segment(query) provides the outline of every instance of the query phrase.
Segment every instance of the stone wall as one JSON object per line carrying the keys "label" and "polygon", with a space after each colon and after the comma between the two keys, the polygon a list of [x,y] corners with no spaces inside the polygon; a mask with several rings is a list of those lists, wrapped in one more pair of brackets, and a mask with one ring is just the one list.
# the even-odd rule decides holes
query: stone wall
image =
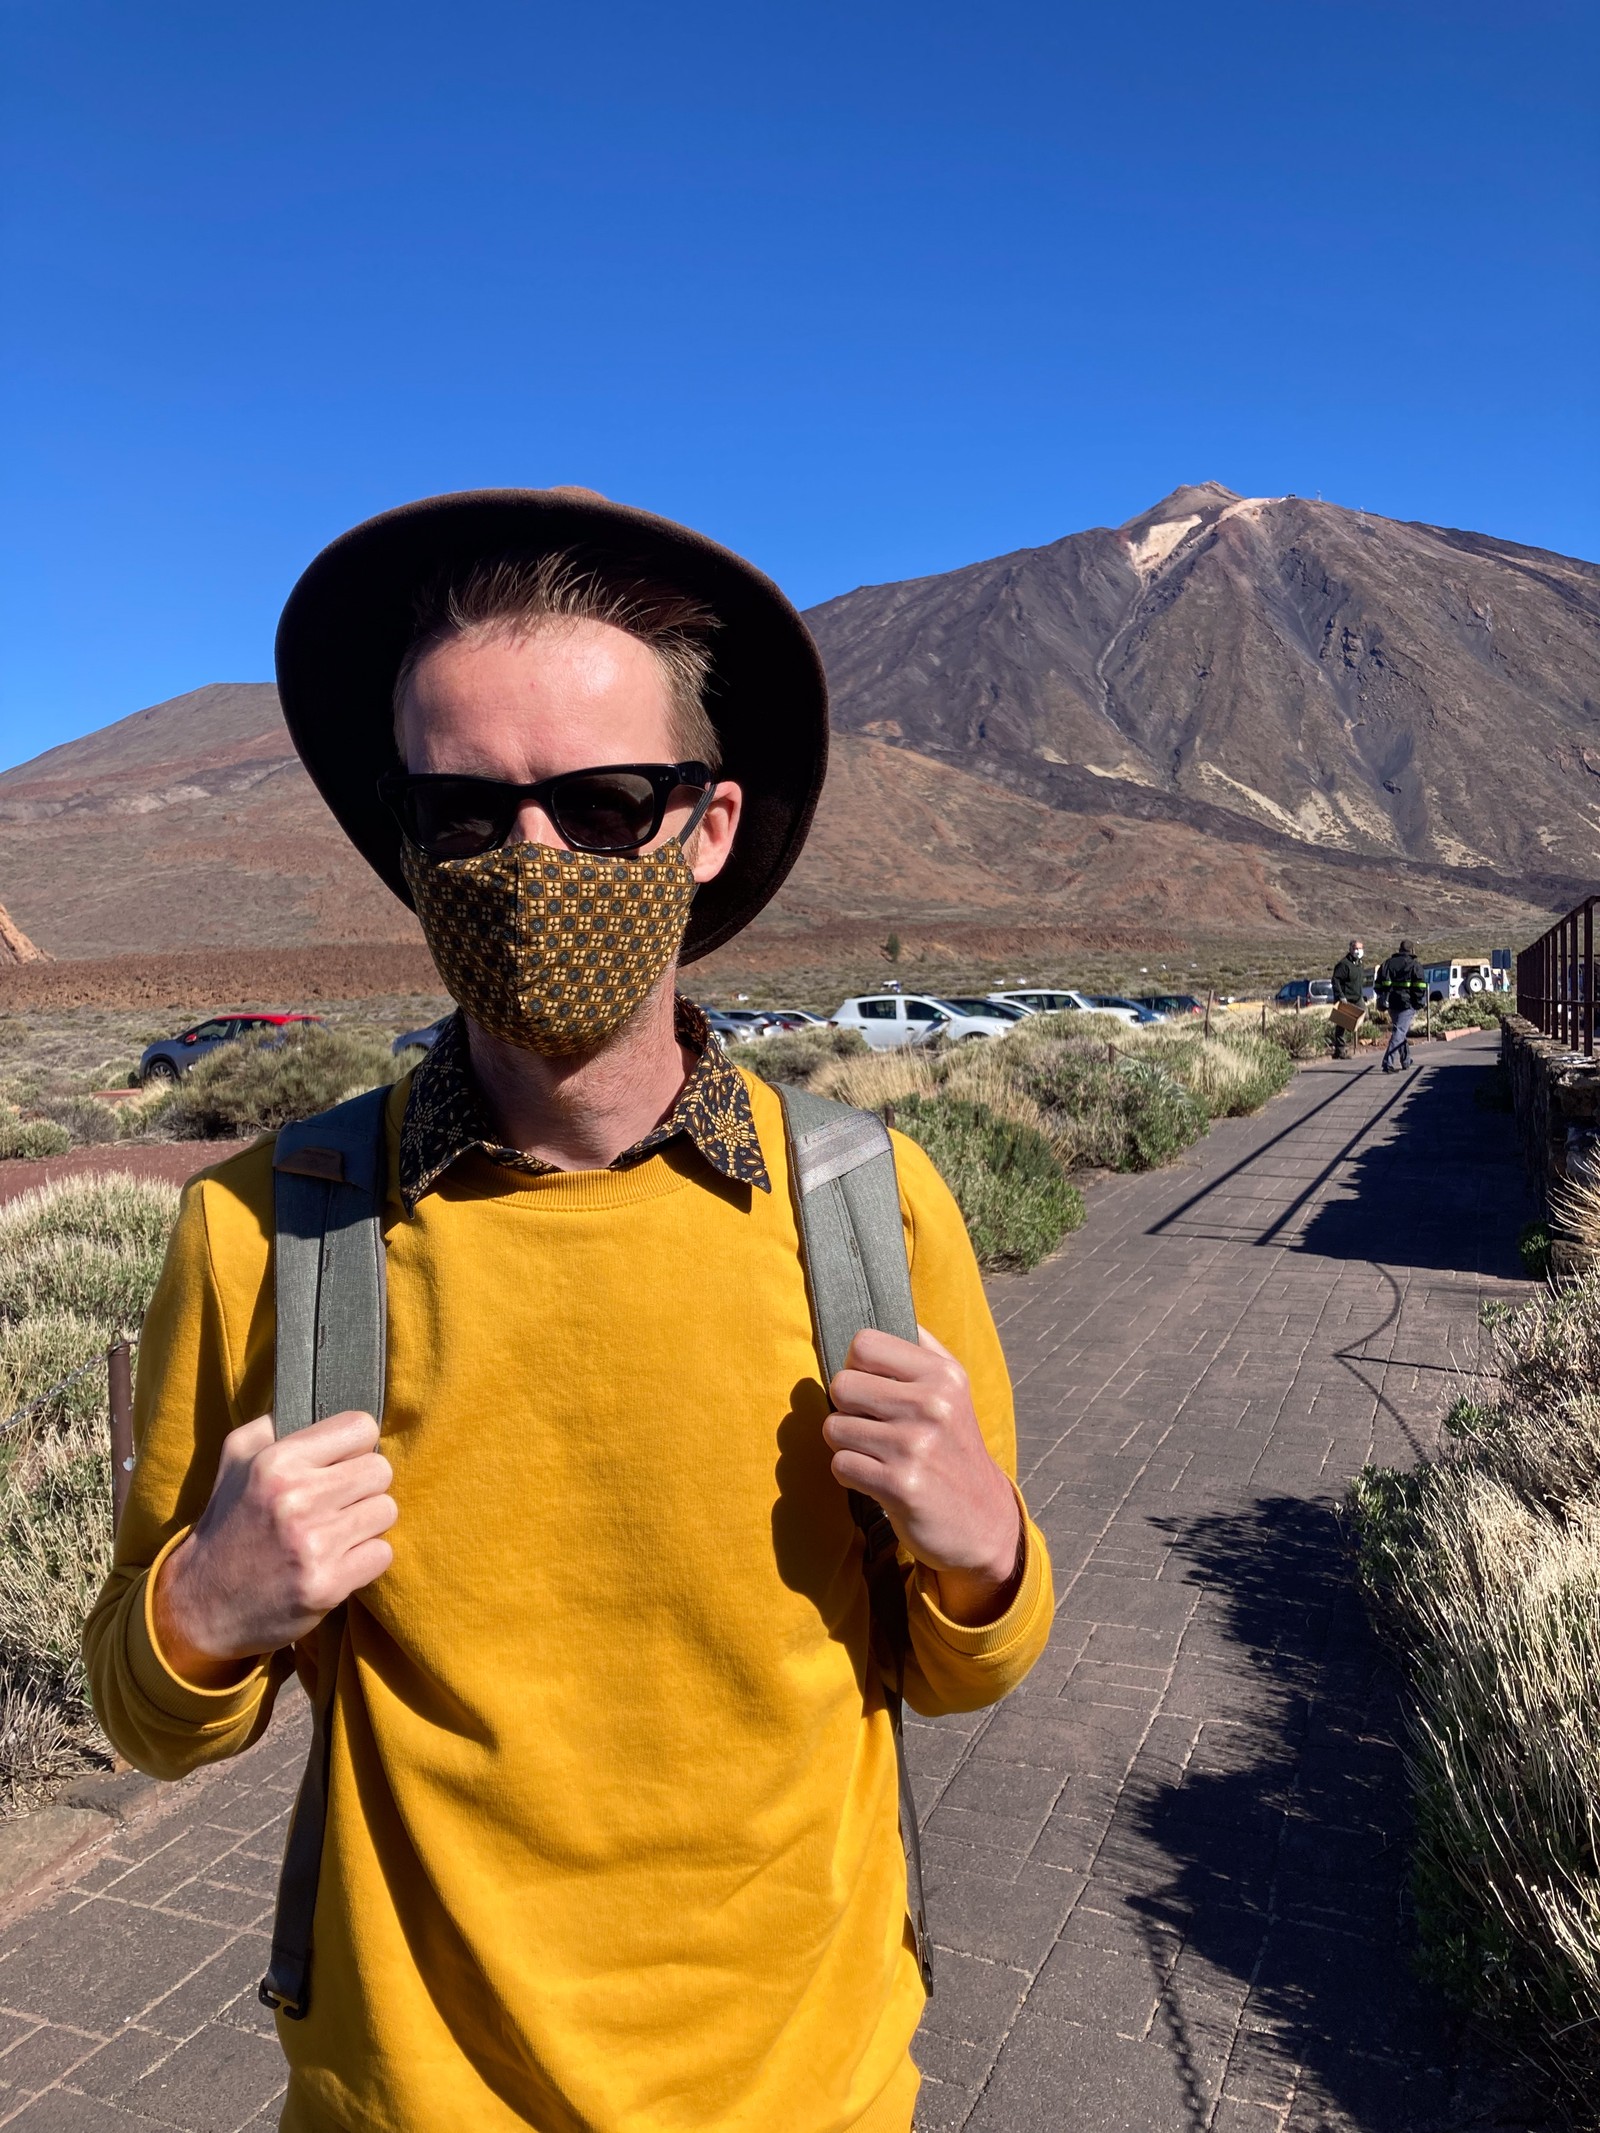
{"label": "stone wall", "polygon": [[1501,1060],[1508,1072],[1520,1140],[1550,1227],[1558,1265],[1570,1240],[1563,1236],[1560,1216],[1561,1186],[1568,1182],[1600,1183],[1600,1058],[1591,1060],[1543,1034],[1529,1020],[1513,1015],[1504,1018],[1501,1031]]}

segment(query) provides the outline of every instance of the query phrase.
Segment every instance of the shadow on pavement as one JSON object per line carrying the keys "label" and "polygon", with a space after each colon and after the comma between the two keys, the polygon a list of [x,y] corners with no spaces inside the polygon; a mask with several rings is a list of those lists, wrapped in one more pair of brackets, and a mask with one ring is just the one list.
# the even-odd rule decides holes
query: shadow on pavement
{"label": "shadow on pavement", "polygon": [[[1369,1628],[1353,1585],[1342,1530],[1330,1504],[1274,1495],[1236,1512],[1157,1522],[1211,1596],[1200,1663],[1228,1670],[1237,1692],[1210,1690],[1207,1706],[1229,1714],[1207,1725],[1177,1780],[1146,1783],[1132,1806],[1137,1829],[1169,1862],[1165,1881],[1151,1895],[1132,1897],[1157,1974],[1167,1976],[1161,2012],[1179,2065],[1204,2063],[1208,1991],[1229,1977],[1250,1994],[1228,2074],[1229,2093],[1281,2108],[1295,2091],[1288,2127],[1387,2133],[1532,2124],[1499,2080],[1463,2066],[1464,2029],[1416,1975],[1407,1875],[1410,1809],[1403,1763],[1401,1686]],[[1195,1956],[1213,1975],[1197,1999],[1192,1990]],[[1208,2124],[1195,2087],[1195,2126]]]}
{"label": "shadow on pavement", "polygon": [[[1518,1153],[1512,1118],[1478,1101],[1491,1085],[1496,1068],[1480,1047],[1471,1054],[1428,1058],[1405,1075],[1385,1076],[1378,1065],[1308,1068],[1315,1094],[1308,1106],[1152,1224],[1148,1232],[1299,1252],[1331,1259],[1521,1278],[1515,1239],[1537,1208]],[[1306,1175],[1307,1135],[1318,1143]]]}
{"label": "shadow on pavement", "polygon": [[1319,1203],[1293,1241],[1295,1249],[1329,1258],[1478,1273],[1495,1278],[1523,1278],[1516,1237],[1536,1211],[1509,1115],[1486,1108],[1477,1098],[1491,1086],[1496,1067],[1474,1058],[1413,1069],[1398,1090],[1399,1101],[1385,1113],[1382,1132],[1360,1137],[1344,1159],[1337,1195]]}

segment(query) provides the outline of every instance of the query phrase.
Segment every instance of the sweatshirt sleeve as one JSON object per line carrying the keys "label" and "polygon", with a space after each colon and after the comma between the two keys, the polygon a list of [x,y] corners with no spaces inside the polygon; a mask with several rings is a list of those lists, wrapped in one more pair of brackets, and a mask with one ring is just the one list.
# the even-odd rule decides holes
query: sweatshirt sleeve
{"label": "sweatshirt sleeve", "polygon": [[[201,1178],[188,1186],[140,1339],[134,1415],[135,1466],[109,1573],[85,1625],[83,1647],[93,1706],[108,1738],[129,1763],[165,1780],[242,1751],[264,1732],[280,1682],[292,1664],[286,1652],[261,1663],[236,1684],[220,1689],[199,1688],[177,1675],[160,1649],[150,1607],[156,1572],[202,1512],[211,1492],[224,1435],[252,1417],[238,1410],[238,1381],[212,1250],[206,1195],[219,1196],[259,1243],[259,1273],[265,1277],[266,1237],[248,1209],[214,1181]],[[249,1166],[248,1156],[228,1167]]]}
{"label": "sweatshirt sleeve", "polygon": [[[991,1454],[1016,1487],[1016,1446],[1012,1388],[1003,1352],[959,1206],[930,1160],[918,1145],[896,1132],[894,1140],[915,1308],[919,1320],[967,1369],[977,1416]],[[1053,1581],[1045,1541],[1028,1516],[1019,1490],[1026,1535],[1025,1561],[1019,1588],[1007,1612],[993,1623],[971,1627],[951,1621],[936,1605],[936,1582],[901,1551],[906,1574],[912,1650],[905,1680],[906,1701],[925,1716],[976,1709],[998,1701],[1019,1684],[1045,1647],[1054,1613]]]}

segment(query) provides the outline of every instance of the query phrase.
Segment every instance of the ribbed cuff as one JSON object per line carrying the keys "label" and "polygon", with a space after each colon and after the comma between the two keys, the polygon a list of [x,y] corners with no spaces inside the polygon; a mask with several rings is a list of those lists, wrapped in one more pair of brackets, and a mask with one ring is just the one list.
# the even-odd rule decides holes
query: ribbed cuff
{"label": "ribbed cuff", "polygon": [[1026,1538],[1024,1566],[1016,1594],[1005,1612],[993,1622],[974,1626],[957,1622],[942,1612],[931,1594],[937,1589],[935,1574],[917,1567],[917,1588],[921,1604],[942,1642],[955,1652],[970,1658],[991,1658],[999,1656],[1027,1633],[1040,1602],[1047,1558],[1043,1537],[1032,1523],[1018,1491],[1017,1500]]}
{"label": "ribbed cuff", "polygon": [[153,1619],[153,1601],[157,1576],[167,1559],[192,1530],[186,1526],[166,1543],[145,1574],[138,1605],[129,1612],[126,1653],[133,1680],[140,1693],[166,1717],[199,1727],[233,1724],[259,1701],[267,1682],[267,1662],[259,1661],[239,1682],[213,1689],[196,1686],[179,1675],[161,1650]]}

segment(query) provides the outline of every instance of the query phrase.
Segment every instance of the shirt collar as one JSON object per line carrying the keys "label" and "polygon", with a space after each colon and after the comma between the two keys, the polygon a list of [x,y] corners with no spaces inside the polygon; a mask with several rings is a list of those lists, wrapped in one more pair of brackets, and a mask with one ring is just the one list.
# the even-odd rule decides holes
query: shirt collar
{"label": "shirt collar", "polygon": [[[435,1044],[413,1074],[400,1135],[399,1181],[408,1213],[453,1163],[469,1153],[480,1153],[499,1165],[530,1175],[553,1174],[557,1166],[496,1142],[472,1074],[464,1026],[459,1012],[445,1024]],[[699,1056],[670,1112],[659,1125],[614,1160],[611,1169],[630,1168],[682,1136],[720,1176],[770,1192],[771,1187],[747,1090],[740,1072],[730,1063],[700,1009],[680,994],[675,1000],[675,1035]]]}

